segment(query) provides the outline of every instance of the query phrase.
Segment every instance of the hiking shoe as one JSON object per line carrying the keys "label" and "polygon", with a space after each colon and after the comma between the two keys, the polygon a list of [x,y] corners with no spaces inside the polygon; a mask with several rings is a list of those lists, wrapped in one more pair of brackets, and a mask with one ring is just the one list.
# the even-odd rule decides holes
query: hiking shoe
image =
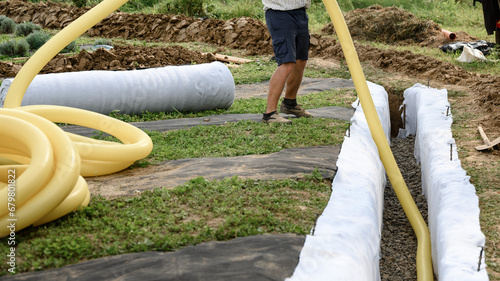
{"label": "hiking shoe", "polygon": [[304,117],[309,118],[313,117],[313,115],[302,108],[297,104],[296,106],[292,107],[290,107],[286,105],[282,102],[280,106],[280,111],[283,113],[288,114],[292,114],[296,116],[297,117]]}
{"label": "hiking shoe", "polygon": [[292,121],[282,117],[276,112],[273,114],[268,118],[267,118],[264,116],[262,120],[263,123],[292,123]]}

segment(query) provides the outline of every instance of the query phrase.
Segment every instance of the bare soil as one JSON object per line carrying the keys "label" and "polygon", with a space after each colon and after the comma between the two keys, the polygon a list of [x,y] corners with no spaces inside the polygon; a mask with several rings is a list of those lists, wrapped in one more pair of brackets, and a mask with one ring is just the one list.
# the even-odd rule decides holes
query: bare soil
{"label": "bare soil", "polygon": [[[203,54],[189,50],[180,46],[158,47],[150,47],[123,45],[116,45],[113,49],[109,50],[100,48],[93,52],[82,50],[78,54],[69,56],[61,54],[55,56],[41,71],[42,74],[78,71],[99,70],[125,70],[158,67],[170,65],[181,65],[193,63],[209,63],[216,60],[213,54]],[[14,64],[10,62],[0,62],[0,72],[7,77],[12,77],[20,69],[21,65]]]}
{"label": "bare soil", "polygon": [[[411,44],[417,44],[425,46],[437,47],[454,42],[443,35],[442,29],[439,25],[432,21],[419,19],[416,16],[405,10],[394,6],[385,8],[379,5],[374,5],[364,9],[358,9],[351,11],[345,15],[345,20],[352,37],[361,40],[380,42],[388,44],[406,45]],[[463,41],[468,42],[477,41],[478,39],[462,31],[456,31],[456,41]],[[332,23],[328,23],[322,30],[325,34],[334,34],[335,31]]]}

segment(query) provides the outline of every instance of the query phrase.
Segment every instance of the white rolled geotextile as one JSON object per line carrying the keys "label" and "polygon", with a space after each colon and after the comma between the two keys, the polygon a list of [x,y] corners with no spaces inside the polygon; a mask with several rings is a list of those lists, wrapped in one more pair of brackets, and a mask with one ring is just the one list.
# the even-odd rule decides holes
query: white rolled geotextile
{"label": "white rolled geotextile", "polygon": [[[292,277],[285,279],[289,281],[310,280],[318,281],[325,280],[361,280],[365,281],[380,280],[379,267],[379,255],[383,208],[383,196],[386,183],[385,171],[379,156],[377,148],[372,138],[361,106],[356,101],[353,105],[357,110],[352,118],[349,136],[345,137],[337,163],[338,170],[332,184],[332,191],[329,203],[322,214],[318,219],[313,233],[307,236],[304,246],[301,252],[299,262]],[[368,82],[369,89],[388,141],[390,140],[390,118],[387,93],[384,88],[375,84]]]}
{"label": "white rolled geotextile", "polygon": [[452,117],[446,90],[438,90],[417,84],[404,92],[406,108],[406,133],[416,135],[415,152],[416,160],[421,162],[422,178],[422,187],[428,203],[428,218],[432,244],[432,254],[434,271],[440,281],[471,281],[488,280],[483,252],[478,272],[478,266],[480,259],[481,246],[485,246],[485,237],[480,228],[478,199],[474,187],[469,181],[469,177],[461,167],[454,139],[451,132]]}
{"label": "white rolled geotextile", "polygon": [[[87,71],[37,75],[27,89],[22,102],[22,106],[44,104],[65,106],[83,109],[108,115],[111,111],[117,110],[124,114],[139,114],[143,112],[176,111],[197,111],[221,108],[229,108],[233,103],[235,96],[235,87],[233,77],[226,65],[218,62],[204,64],[176,66],[127,71]],[[4,79],[0,89],[0,102],[2,107],[7,92],[13,79]]]}

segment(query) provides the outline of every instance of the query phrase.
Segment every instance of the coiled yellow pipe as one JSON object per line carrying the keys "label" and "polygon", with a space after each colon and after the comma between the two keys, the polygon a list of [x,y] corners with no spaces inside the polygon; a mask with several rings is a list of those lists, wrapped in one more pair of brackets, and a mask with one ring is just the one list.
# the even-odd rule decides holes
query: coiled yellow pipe
{"label": "coiled yellow pipe", "polygon": [[[0,110],[0,195],[0,238],[14,231],[18,231],[30,225],[39,225],[56,219],[89,203],[90,197],[87,185],[82,176],[96,176],[116,172],[149,155],[152,149],[152,142],[148,135],[139,129],[124,122],[96,113],[74,108],[46,105],[20,107],[25,93],[30,83],[47,62],[68,44],[105,17],[124,4],[128,0],[105,0],[69,25],[57,34],[37,51],[22,68],[14,80],[7,94],[3,109]],[[117,137],[122,143],[102,141],[66,133],[52,122],[68,123],[93,128]]]}
{"label": "coiled yellow pipe", "polygon": [[353,80],[360,101],[369,126],[372,137],[377,146],[381,160],[385,168],[386,172],[407,217],[417,237],[418,242],[417,251],[417,279],[420,281],[426,281],[433,280],[433,272],[431,258],[431,242],[428,228],[419,211],[406,185],[392,153],[376,111],[364,74],[351,37],[338,3],[334,0],[322,0],[329,14],[337,34]]}

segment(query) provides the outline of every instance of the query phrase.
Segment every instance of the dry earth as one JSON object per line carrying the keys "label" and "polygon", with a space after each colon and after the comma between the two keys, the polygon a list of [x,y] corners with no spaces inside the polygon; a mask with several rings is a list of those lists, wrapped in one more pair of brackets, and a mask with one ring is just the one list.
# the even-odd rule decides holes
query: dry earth
{"label": "dry earth", "polygon": [[[481,123],[491,140],[500,136],[500,76],[472,73],[452,64],[427,56],[415,54],[409,51],[383,50],[370,46],[355,43],[358,56],[366,68],[382,72],[386,81],[384,85],[390,94],[392,111],[395,116],[399,115],[398,108],[402,98],[399,94],[393,94],[397,87],[393,84],[403,82],[410,83],[428,81],[435,87],[461,91],[466,94],[449,97],[452,105],[470,118],[459,122],[464,127],[459,145],[464,164],[480,168],[498,166],[500,151],[477,152],[474,147],[483,143],[476,128]],[[177,15],[163,15],[130,14],[118,12],[108,17],[88,31],[85,35],[112,38],[135,39],[163,42],[203,42],[226,48],[240,49],[245,55],[268,55],[272,53],[270,36],[264,23],[254,19],[245,17],[228,20],[198,19]],[[69,56],[58,55],[43,69],[43,73],[105,69],[116,70],[184,64],[194,61],[198,63],[209,62],[215,59],[212,54],[204,55],[179,47],[143,47],[120,45],[115,45],[114,49],[107,51],[102,49],[92,53],[85,51]],[[366,9],[356,10],[346,15],[346,20],[354,39],[370,40],[393,44],[414,44],[433,47],[449,43],[442,35],[439,26],[432,22],[422,21],[405,11],[397,8],[384,8],[374,6]],[[17,22],[32,21],[45,28],[58,29],[63,28],[87,10],[67,5],[49,2],[33,3],[21,1],[0,1],[0,14],[9,16]],[[333,33],[332,26],[326,25],[322,34],[311,34],[311,62],[320,65],[336,65],[344,58],[340,44],[328,34]],[[23,65],[10,62],[0,62],[0,77],[13,77]],[[489,197],[499,196],[498,189],[492,186],[493,190],[479,196]],[[465,41],[474,41],[477,39],[459,31],[459,37]],[[500,277],[500,273],[491,271],[492,276]],[[493,228],[499,228],[497,219]],[[495,245],[490,242],[489,247],[494,249]],[[393,125],[396,129],[399,125],[394,121]],[[493,177],[499,173],[493,169]],[[494,263],[494,256],[489,256]],[[394,25],[399,26],[396,31]]]}

